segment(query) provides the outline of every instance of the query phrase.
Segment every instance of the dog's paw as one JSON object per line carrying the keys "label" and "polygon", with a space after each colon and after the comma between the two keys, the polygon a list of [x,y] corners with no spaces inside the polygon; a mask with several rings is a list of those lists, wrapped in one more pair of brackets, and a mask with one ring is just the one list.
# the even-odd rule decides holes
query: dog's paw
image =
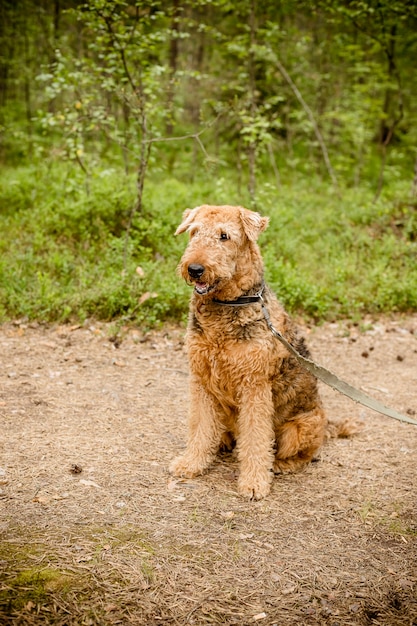
{"label": "dog's paw", "polygon": [[250,480],[246,477],[241,477],[238,481],[238,493],[245,498],[252,500],[260,500],[267,496],[270,492],[273,474],[269,472],[264,478],[260,477],[256,477]]}
{"label": "dog's paw", "polygon": [[205,468],[201,467],[190,459],[185,456],[180,456],[172,461],[169,467],[169,472],[173,475],[177,477],[189,478],[193,478],[197,476],[202,474]]}

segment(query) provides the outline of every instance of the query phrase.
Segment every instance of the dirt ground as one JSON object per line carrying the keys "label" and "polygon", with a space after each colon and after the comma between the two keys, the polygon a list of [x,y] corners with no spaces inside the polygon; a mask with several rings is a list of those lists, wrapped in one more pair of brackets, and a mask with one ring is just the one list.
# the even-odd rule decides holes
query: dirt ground
{"label": "dirt ground", "polygon": [[[47,326],[17,322],[0,327],[0,623],[6,625],[59,624],[63,625],[258,624],[264,626],[325,625],[417,625],[417,539],[416,458],[417,428],[373,413],[323,386],[322,393],[330,418],[354,417],[363,421],[363,430],[353,438],[332,440],[323,447],[320,458],[299,475],[275,477],[271,495],[261,502],[247,502],[236,494],[237,463],[232,454],[220,457],[208,474],[193,480],[175,480],[167,473],[168,462],[184,448],[188,402],[188,375],[182,328],[172,327],[146,334],[137,329],[124,329],[116,338],[114,326],[89,322],[82,326]],[[413,316],[364,321],[362,327],[340,323],[305,329],[314,358],[351,383],[401,411],[417,417],[417,315]]]}

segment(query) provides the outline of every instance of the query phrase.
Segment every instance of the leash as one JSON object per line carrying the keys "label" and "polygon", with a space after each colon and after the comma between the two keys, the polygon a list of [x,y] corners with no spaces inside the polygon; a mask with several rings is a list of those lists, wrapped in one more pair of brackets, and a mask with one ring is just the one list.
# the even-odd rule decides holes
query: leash
{"label": "leash", "polygon": [[222,301],[214,299],[214,302],[221,305],[240,306],[260,301],[264,318],[268,327],[271,332],[297,360],[301,365],[317,378],[324,382],[329,386],[353,400],[379,413],[400,421],[415,425],[417,426],[417,421],[387,406],[337,377],[334,373],[324,367],[301,355],[284,337],[272,324],[268,310],[266,307],[263,297],[264,285],[258,294],[251,296],[242,296],[234,301]]}

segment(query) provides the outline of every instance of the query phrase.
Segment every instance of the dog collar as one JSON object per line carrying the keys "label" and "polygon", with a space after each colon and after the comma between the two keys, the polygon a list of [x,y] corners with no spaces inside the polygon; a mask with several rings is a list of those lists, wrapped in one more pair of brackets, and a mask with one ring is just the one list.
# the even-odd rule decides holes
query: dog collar
{"label": "dog collar", "polygon": [[233,306],[242,306],[253,303],[263,302],[263,294],[265,286],[263,282],[261,288],[257,294],[251,295],[241,296],[235,300],[228,301],[224,301],[213,298],[213,302],[220,305]]}

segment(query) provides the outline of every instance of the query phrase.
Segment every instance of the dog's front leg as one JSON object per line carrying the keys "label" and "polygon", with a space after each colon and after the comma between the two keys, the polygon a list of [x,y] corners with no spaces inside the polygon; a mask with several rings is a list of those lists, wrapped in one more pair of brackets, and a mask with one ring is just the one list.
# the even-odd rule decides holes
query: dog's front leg
{"label": "dog's front leg", "polygon": [[273,475],[273,465],[274,455],[273,446],[274,442],[273,415],[274,411],[271,386],[267,385],[255,384],[242,390],[239,414],[239,432],[237,442],[237,450],[240,467],[240,473],[238,483],[238,490],[240,494],[251,499],[261,499],[269,494]]}
{"label": "dog's front leg", "polygon": [[169,470],[173,475],[190,478],[202,474],[208,467],[214,459],[219,447],[224,429],[220,419],[219,410],[215,398],[195,379],[191,384],[191,392],[190,413],[188,431],[188,442],[184,455],[176,458],[171,464]]}

